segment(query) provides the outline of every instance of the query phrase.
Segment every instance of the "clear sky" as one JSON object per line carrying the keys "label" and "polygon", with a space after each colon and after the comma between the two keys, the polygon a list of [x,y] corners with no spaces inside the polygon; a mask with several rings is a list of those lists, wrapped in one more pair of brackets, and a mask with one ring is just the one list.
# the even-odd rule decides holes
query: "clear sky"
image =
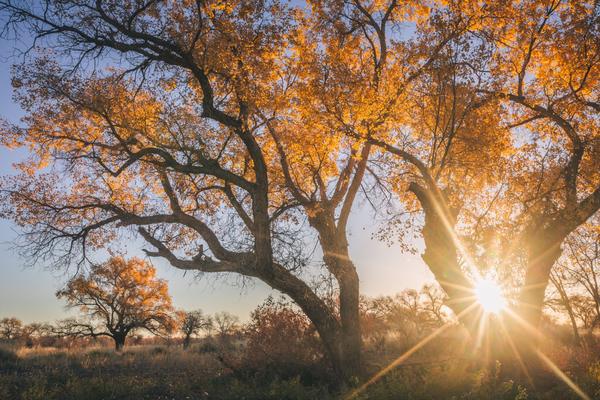
{"label": "clear sky", "polygon": [[[50,271],[43,266],[25,267],[27,261],[20,258],[12,249],[11,242],[18,236],[18,229],[9,222],[0,219],[0,318],[13,315],[26,322],[39,321],[52,321],[66,317],[71,312],[64,310],[64,303],[55,298],[54,294],[67,277],[59,271]],[[357,266],[361,283],[361,293],[371,296],[393,294],[407,288],[418,288],[433,278],[419,255],[402,254],[398,247],[389,247],[370,238],[372,232],[378,229],[371,211],[359,201],[355,206],[349,227],[351,257]],[[278,294],[259,281],[253,280],[242,288],[239,279],[235,276],[225,279],[206,275],[201,279],[195,279],[193,275],[179,271],[158,260],[154,260],[160,277],[168,280],[175,307],[186,309],[200,308],[209,313],[225,310],[237,314],[244,320],[248,318],[250,312],[270,294]],[[24,113],[12,100],[12,89],[10,85],[10,65],[15,62],[11,50],[16,42],[0,39],[0,117],[16,123]],[[22,151],[11,151],[0,147],[0,175],[12,174],[12,163],[25,155]],[[132,255],[139,255],[139,249],[131,249]]]}

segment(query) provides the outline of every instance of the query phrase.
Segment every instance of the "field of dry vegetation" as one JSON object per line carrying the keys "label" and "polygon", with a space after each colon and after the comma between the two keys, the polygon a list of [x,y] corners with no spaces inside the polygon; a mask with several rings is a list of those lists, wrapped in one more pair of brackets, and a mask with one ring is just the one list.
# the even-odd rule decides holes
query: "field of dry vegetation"
{"label": "field of dry vegetation", "polygon": [[[0,398],[29,400],[78,399],[247,399],[450,399],[475,400],[576,399],[581,398],[546,367],[536,372],[534,387],[524,378],[520,380],[511,368],[486,356],[484,348],[475,350],[462,327],[451,322],[447,329],[424,346],[403,363],[391,369],[382,377],[359,393],[355,392],[359,384],[341,387],[332,387],[332,374],[312,325],[298,310],[286,302],[269,300],[254,311],[250,322],[193,338],[187,350],[182,347],[182,338],[131,337],[122,352],[114,351],[111,341],[86,339],[68,340],[37,337],[26,342],[22,340],[4,341],[0,351]],[[363,309],[365,381],[448,322],[439,320],[420,302],[416,314],[402,305],[408,291],[394,298],[365,300]],[[584,348],[574,348],[568,328],[547,321],[543,328],[549,333],[541,348],[583,391],[593,398],[600,396],[600,340],[591,336],[585,337]],[[386,312],[382,312],[381,303],[387,303]]]}

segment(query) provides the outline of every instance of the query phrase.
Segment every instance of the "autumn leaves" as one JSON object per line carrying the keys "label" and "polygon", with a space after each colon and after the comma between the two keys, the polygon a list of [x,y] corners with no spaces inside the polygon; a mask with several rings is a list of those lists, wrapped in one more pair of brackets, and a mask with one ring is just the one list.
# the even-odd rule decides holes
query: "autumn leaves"
{"label": "autumn leaves", "polygon": [[[559,254],[560,242],[600,208],[597,101],[599,57],[598,6],[591,2],[522,2],[480,5],[472,1],[423,3],[422,2],[315,1],[294,9],[279,2],[247,2],[151,3],[123,2],[116,4],[47,1],[41,9],[10,1],[0,1],[0,12],[9,16],[7,28],[27,29],[53,52],[50,60],[30,57],[15,75],[17,98],[27,113],[21,127],[3,127],[4,141],[30,148],[31,162],[3,185],[3,212],[22,225],[28,254],[66,262],[112,244],[123,231],[142,240],[148,256],[165,258],[176,268],[206,272],[232,272],[259,279],[291,297],[315,324],[340,380],[360,372],[359,279],[348,249],[347,224],[359,199],[367,200],[380,213],[399,208],[401,237],[423,237],[426,247],[424,259],[459,310],[464,309],[477,271],[493,269],[517,287],[525,282],[520,300],[527,305],[523,317],[536,326],[550,271]],[[310,260],[311,239],[316,237],[323,257],[323,272],[336,282],[335,308],[300,273]]]}

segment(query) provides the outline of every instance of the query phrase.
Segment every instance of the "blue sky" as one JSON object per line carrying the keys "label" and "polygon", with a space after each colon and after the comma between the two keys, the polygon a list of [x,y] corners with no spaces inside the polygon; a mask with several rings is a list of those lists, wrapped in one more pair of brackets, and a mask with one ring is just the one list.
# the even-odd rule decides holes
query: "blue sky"
{"label": "blue sky", "polygon": [[[53,296],[55,292],[64,282],[66,277],[63,271],[50,271],[41,264],[26,268],[27,260],[21,259],[12,249],[11,242],[18,236],[18,229],[8,221],[0,220],[0,317],[15,316],[26,322],[39,321],[52,321],[66,317],[71,311],[64,310],[64,304]],[[393,294],[407,288],[418,288],[423,284],[433,279],[419,255],[401,254],[398,247],[390,247],[371,239],[371,233],[379,228],[373,224],[374,219],[367,207],[357,202],[349,226],[349,238],[352,258],[357,266],[361,282],[361,292],[369,296]],[[243,319],[247,319],[250,312],[270,294],[278,294],[259,281],[253,280],[241,286],[239,277],[217,278],[208,274],[198,280],[191,274],[185,274],[158,260],[154,260],[159,276],[167,280],[176,307],[186,309],[200,308],[209,313],[225,310],[237,314]],[[14,58],[12,50],[16,42],[0,39],[0,117],[17,124],[23,112],[12,100],[12,89],[10,85],[10,65],[19,60]],[[24,151],[8,150],[0,147],[0,175],[11,174],[13,170],[11,164],[24,156]],[[131,255],[139,255],[139,249],[131,247]]]}

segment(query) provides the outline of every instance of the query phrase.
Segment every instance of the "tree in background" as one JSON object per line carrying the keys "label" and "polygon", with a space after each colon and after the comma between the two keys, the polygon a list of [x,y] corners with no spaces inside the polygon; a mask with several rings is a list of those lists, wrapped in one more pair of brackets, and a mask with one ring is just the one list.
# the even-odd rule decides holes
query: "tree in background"
{"label": "tree in background", "polygon": [[89,273],[76,276],[67,283],[66,287],[57,292],[57,297],[65,299],[70,307],[78,308],[86,315],[84,320],[65,320],[59,329],[65,334],[71,336],[94,337],[106,336],[114,340],[116,350],[121,351],[128,334],[141,329],[157,334],[173,331],[175,324],[172,305],[166,281],[157,278],[155,268],[149,263],[137,258],[125,259],[116,255],[104,263],[93,267]]}
{"label": "tree in background", "polygon": [[213,319],[209,316],[205,316],[201,310],[183,312],[180,316],[180,320],[181,320],[179,329],[183,335],[183,346],[185,350],[189,347],[192,337],[199,335],[203,331],[210,331],[213,326]]}
{"label": "tree in background", "polygon": [[20,337],[23,327],[23,323],[18,319],[14,317],[4,318],[0,321],[0,338],[7,340],[14,340]]}
{"label": "tree in background", "polygon": [[588,223],[583,226],[566,239],[564,252],[557,262],[556,268],[551,272],[550,279],[556,293],[550,293],[549,300],[549,305],[555,309],[557,304],[561,310],[566,312],[572,327],[575,343],[581,343],[580,327],[586,329],[591,333],[600,326],[600,234],[598,230],[598,218],[594,218]]}
{"label": "tree in background", "polygon": [[226,311],[221,311],[223,312],[218,312],[213,315],[214,327],[218,336],[222,338],[226,338],[231,336],[237,332],[240,328],[240,324],[239,317]]}

